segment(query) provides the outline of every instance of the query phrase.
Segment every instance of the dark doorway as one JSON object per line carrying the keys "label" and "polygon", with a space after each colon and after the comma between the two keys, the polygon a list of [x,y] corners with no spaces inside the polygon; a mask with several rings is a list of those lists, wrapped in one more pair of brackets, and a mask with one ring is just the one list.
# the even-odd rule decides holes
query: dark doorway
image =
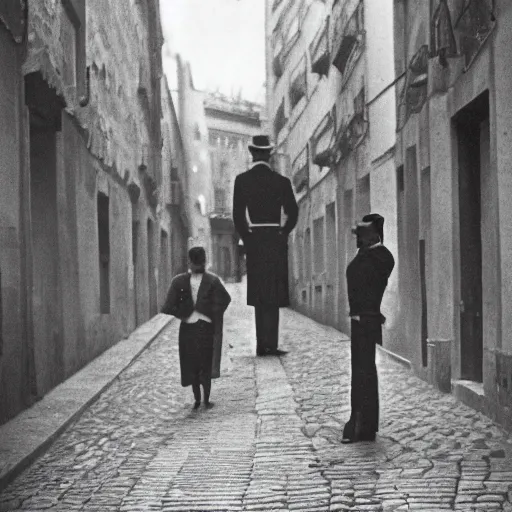
{"label": "dark doorway", "polygon": [[155,243],[154,224],[152,220],[148,218],[147,225],[147,239],[148,261],[148,280],[149,302],[149,316],[150,318],[157,314],[157,289],[155,275]]}
{"label": "dark doorway", "polygon": [[420,268],[421,308],[421,349],[422,363],[423,367],[428,367],[428,351],[427,347],[428,343],[428,286],[430,274],[431,226],[431,195],[430,168],[428,167],[421,172],[420,193],[420,201],[421,205],[420,218],[419,262]]}
{"label": "dark doorway", "polygon": [[[454,118],[457,136],[459,196],[460,260],[460,328],[461,378],[482,383],[483,342],[482,327],[482,252],[481,229],[481,192],[482,154],[489,154],[483,147],[488,148],[490,142],[488,131],[482,131],[482,126],[489,121],[489,96],[487,91],[473,101]],[[482,137],[483,132],[486,136]]]}
{"label": "dark doorway", "polygon": [[159,292],[159,304],[163,304],[165,300],[170,282],[170,274],[169,269],[170,265],[169,248],[169,238],[167,233],[165,230],[161,230],[160,258],[159,273],[159,280],[158,284]]}
{"label": "dark doorway", "polygon": [[99,260],[100,301],[100,312],[103,314],[110,314],[110,236],[109,229],[110,225],[109,212],[109,197],[99,191],[97,199],[98,236]]}
{"label": "dark doorway", "polygon": [[420,238],[419,243],[420,284],[421,292],[421,348],[422,366],[426,367],[428,363],[427,347],[428,343],[427,309],[427,300],[426,277],[426,253],[425,240]]}
{"label": "dark doorway", "polygon": [[135,220],[132,223],[132,259],[133,267],[134,289],[134,305],[135,321],[137,326],[143,321],[139,316],[140,314],[138,304],[139,297],[138,294],[139,277],[138,266],[138,252],[139,230],[140,222]]}
{"label": "dark doorway", "polygon": [[327,324],[336,327],[337,325],[337,317],[335,307],[335,300],[336,284],[338,257],[337,258],[336,213],[336,204],[333,202],[326,206],[326,228],[327,278],[325,305],[325,319]]}
{"label": "dark doorway", "polygon": [[44,394],[61,381],[64,375],[63,356],[64,352],[61,319],[58,245],[57,172],[56,156],[57,132],[55,126],[36,116],[31,114],[30,119],[30,193],[32,228],[33,274],[32,300],[33,304],[33,324],[37,390],[40,395]]}

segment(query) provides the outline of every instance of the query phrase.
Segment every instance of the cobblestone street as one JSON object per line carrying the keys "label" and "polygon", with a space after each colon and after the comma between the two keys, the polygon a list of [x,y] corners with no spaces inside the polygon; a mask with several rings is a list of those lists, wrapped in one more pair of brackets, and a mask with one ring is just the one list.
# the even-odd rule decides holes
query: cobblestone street
{"label": "cobblestone street", "polygon": [[182,389],[179,382],[177,340],[178,322],[174,322],[75,424],[57,440],[50,450],[0,495],[0,510],[113,512],[166,511],[305,510],[309,511],[512,510],[512,446],[507,435],[484,416],[457,402],[452,396],[438,393],[396,362],[380,359],[381,429],[376,443],[340,444],[343,423],[349,417],[350,350],[345,336],[291,311],[282,309],[281,346],[291,351],[283,358],[254,358],[253,309],[245,306],[245,291],[240,285],[229,285],[233,298],[225,323],[225,352],[223,377],[214,381],[212,391],[213,409],[192,412],[193,397],[190,388]]}

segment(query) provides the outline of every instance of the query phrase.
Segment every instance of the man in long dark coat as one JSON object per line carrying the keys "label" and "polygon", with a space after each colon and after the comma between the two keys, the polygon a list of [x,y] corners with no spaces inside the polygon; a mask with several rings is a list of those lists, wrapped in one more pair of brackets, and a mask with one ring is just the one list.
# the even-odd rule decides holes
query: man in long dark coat
{"label": "man in long dark coat", "polygon": [[353,230],[357,237],[358,252],[347,268],[346,274],[351,323],[351,416],[344,428],[342,442],[347,443],[358,441],[374,441],[378,431],[379,415],[378,380],[375,360],[376,344],[382,345],[382,325],[385,319],[380,310],[383,295],[395,263],[392,254],[383,244],[383,228],[384,218],[377,214],[371,214],[364,217],[362,222]]}
{"label": "man in long dark coat", "polygon": [[[257,355],[281,355],[286,352],[278,350],[279,308],[289,306],[288,271],[288,236],[297,223],[298,208],[290,180],[274,171],[269,164],[272,147],[267,136],[253,136],[253,141],[249,148],[253,158],[253,163],[247,171],[237,176],[234,183],[233,216],[235,227],[243,242],[246,252],[247,274],[247,304],[255,307],[257,347]],[[282,209],[287,217],[285,224],[281,227],[281,213]]]}

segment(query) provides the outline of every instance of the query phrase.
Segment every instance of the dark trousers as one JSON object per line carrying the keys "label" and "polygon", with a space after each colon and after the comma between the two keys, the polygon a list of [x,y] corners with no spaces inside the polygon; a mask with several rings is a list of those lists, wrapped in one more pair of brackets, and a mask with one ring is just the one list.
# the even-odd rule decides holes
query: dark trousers
{"label": "dark trousers", "polygon": [[278,347],[279,323],[279,306],[275,305],[259,305],[255,307],[256,330],[257,346],[257,355],[264,353],[266,350],[275,351]]}
{"label": "dark trousers", "polygon": [[361,322],[351,321],[351,416],[344,429],[344,437],[355,439],[373,435],[378,431],[379,417],[378,377],[375,361],[376,345],[382,337],[381,324],[380,319],[366,317]]}

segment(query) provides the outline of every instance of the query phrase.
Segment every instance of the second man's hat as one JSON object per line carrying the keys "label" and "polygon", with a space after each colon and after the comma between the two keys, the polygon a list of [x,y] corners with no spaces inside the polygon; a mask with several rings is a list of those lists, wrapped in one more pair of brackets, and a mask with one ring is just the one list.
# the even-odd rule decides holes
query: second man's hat
{"label": "second man's hat", "polygon": [[384,242],[384,230],[383,232],[384,219],[385,218],[380,215],[375,213],[370,214],[366,215],[362,218],[363,222],[370,222],[374,225],[377,232],[380,238],[382,243]]}

